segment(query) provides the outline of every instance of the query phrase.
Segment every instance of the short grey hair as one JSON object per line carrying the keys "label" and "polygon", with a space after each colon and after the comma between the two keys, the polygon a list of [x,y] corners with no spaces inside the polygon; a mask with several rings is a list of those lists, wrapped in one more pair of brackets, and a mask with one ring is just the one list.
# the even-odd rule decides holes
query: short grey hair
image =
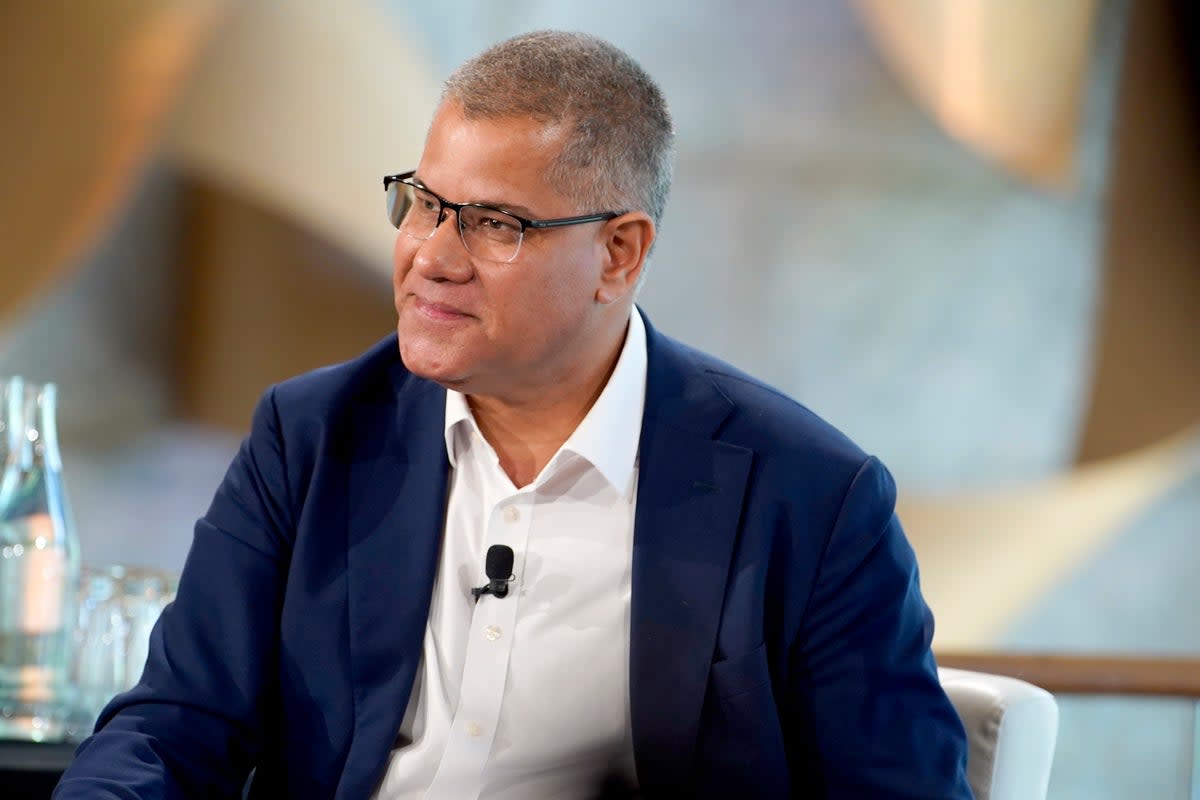
{"label": "short grey hair", "polygon": [[500,119],[525,115],[548,124],[568,126],[565,147],[550,169],[550,181],[580,205],[580,213],[643,210],[660,226],[671,184],[674,155],[674,130],[665,98],[656,83],[628,54],[598,37],[578,32],[538,31],[519,35],[494,46],[460,66],[445,82],[442,98],[459,104],[466,118]]}

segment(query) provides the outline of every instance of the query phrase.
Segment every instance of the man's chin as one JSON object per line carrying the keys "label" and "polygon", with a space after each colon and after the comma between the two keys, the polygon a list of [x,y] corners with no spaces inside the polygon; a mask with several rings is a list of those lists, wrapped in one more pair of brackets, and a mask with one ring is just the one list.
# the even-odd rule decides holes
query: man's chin
{"label": "man's chin", "polygon": [[413,375],[437,383],[446,388],[460,391],[469,382],[462,368],[433,353],[425,352],[425,348],[418,346],[405,346],[402,339],[399,348],[401,360],[405,368]]}

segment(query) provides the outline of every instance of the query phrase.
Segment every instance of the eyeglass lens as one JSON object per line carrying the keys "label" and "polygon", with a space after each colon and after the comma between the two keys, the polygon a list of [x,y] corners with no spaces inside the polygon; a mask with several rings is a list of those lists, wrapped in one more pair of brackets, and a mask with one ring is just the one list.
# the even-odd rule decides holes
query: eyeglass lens
{"label": "eyeglass lens", "polygon": [[[489,260],[507,262],[515,258],[522,242],[522,224],[515,217],[494,209],[465,205],[456,215],[460,235],[466,249],[475,256]],[[414,238],[424,240],[432,237],[438,225],[443,210],[440,200],[431,193],[397,180],[388,186],[387,197],[389,219],[400,231]]]}

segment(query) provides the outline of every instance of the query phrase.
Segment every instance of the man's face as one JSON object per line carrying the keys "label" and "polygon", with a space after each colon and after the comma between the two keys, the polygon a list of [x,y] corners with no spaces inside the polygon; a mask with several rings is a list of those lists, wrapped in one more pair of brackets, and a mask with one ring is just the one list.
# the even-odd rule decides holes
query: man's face
{"label": "man's face", "polygon": [[[401,357],[410,371],[462,392],[503,397],[517,393],[526,397],[560,381],[596,353],[605,306],[595,300],[605,258],[603,222],[543,230],[528,229],[515,262],[495,264],[468,253],[459,235],[456,214],[450,210],[431,238],[422,241],[398,231],[394,248],[394,289]],[[428,189],[449,201],[485,203],[535,220],[602,211],[579,208],[545,181],[546,172],[563,145],[562,132],[530,119],[467,120],[453,101],[446,101],[435,115],[415,177]]]}

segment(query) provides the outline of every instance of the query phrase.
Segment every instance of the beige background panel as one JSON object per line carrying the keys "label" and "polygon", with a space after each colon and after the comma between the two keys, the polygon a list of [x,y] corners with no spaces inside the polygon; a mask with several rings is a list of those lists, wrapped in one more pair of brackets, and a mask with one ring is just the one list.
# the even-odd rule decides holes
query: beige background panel
{"label": "beige background panel", "polygon": [[101,3],[72,3],[68,12],[46,3],[21,0],[0,5],[0,107],[4,107],[2,179],[0,183],[0,276],[5,284],[0,296],[0,315],[7,316],[47,289],[67,268],[83,260],[119,216],[155,147],[169,111],[229,5],[228,0],[107,0]]}
{"label": "beige background panel", "polygon": [[1040,595],[1103,545],[1182,480],[1200,441],[1200,428],[1194,428],[1147,448],[1120,457],[1083,466],[1070,473],[1037,484],[937,498],[902,496],[898,509],[921,565],[922,589],[936,616],[936,646],[946,649],[988,648],[1009,623],[1034,604]]}
{"label": "beige background panel", "polygon": [[852,0],[884,56],[913,94],[953,136],[1015,173],[1043,185],[1065,185],[1071,177],[1085,73],[1096,10],[1096,0],[922,0]]}
{"label": "beige background panel", "polygon": [[280,216],[219,188],[192,184],[187,190],[185,243],[186,256],[175,338],[178,347],[175,365],[176,411],[181,418],[247,434],[255,403],[268,385],[309,370],[354,357],[396,328],[390,283],[342,251]]}
{"label": "beige background panel", "polygon": [[1191,80],[1185,27],[1179,11],[1171,9],[1171,0],[1139,0],[1134,7],[1122,79],[1104,244],[1102,300],[1092,383],[1079,449],[1079,461],[1108,458],[1144,446],[1200,420],[1200,106],[1199,81]]}
{"label": "beige background panel", "polygon": [[404,41],[397,20],[366,0],[331,3],[320,0],[267,0],[241,4],[213,47],[173,122],[166,144],[168,156],[183,169],[210,184],[224,186],[263,208],[271,209],[347,250],[381,275],[389,275],[392,229],[386,220],[381,179],[384,174],[412,168],[417,162],[438,89],[419,46]]}

